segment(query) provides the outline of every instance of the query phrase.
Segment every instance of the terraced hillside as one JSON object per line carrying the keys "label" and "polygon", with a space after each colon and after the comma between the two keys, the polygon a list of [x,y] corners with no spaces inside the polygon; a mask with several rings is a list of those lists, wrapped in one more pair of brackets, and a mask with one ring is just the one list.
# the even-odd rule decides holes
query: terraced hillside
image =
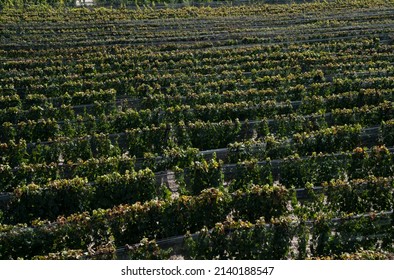
{"label": "terraced hillside", "polygon": [[0,19],[0,259],[81,259],[154,258],[221,259],[392,258],[394,239],[393,191],[394,185],[394,1],[342,0],[338,1],[286,4],[247,4],[168,8],[164,6],[139,8],[64,8],[32,7],[23,9],[2,9]]}

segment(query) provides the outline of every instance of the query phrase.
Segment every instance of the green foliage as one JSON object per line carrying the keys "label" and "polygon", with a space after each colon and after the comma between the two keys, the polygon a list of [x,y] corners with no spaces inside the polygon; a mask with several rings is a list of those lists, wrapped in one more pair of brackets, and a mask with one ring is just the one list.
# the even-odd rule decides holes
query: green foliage
{"label": "green foliage", "polygon": [[271,186],[267,185],[261,186],[253,185],[244,191],[237,190],[233,195],[232,206],[234,210],[233,216],[245,220],[254,221],[261,217],[268,221],[272,218],[284,215],[288,212],[288,205],[290,201],[292,201],[294,193],[293,191],[282,186]]}
{"label": "green foliage", "polygon": [[337,211],[349,213],[359,213],[378,212],[393,208],[393,204],[394,182],[392,178],[377,178],[373,176],[365,179],[359,179],[346,182],[339,180],[337,181],[333,180],[323,185],[325,189],[325,193],[329,204],[333,211]]}
{"label": "green foliage", "polygon": [[[0,129],[0,186],[1,198],[0,225],[0,259],[117,259],[120,246],[124,246],[125,257],[136,259],[167,259],[170,253],[157,246],[156,240],[201,230],[197,239],[186,238],[191,258],[225,259],[383,258],[370,252],[392,250],[394,214],[381,213],[393,210],[393,171],[394,67],[390,61],[393,51],[388,28],[376,29],[372,25],[386,26],[390,19],[386,16],[392,9],[392,0],[350,0],[298,3],[249,3],[242,5],[218,5],[198,7],[189,1],[170,0],[175,9],[160,5],[167,0],[97,0],[92,7],[73,8],[77,2],[69,0],[0,0],[1,44]],[[349,21],[340,16],[344,11],[360,16]],[[201,19],[216,22],[219,17],[222,24],[201,25]],[[358,27],[348,29],[344,38],[340,27],[350,25]],[[255,18],[264,18],[264,25],[255,27]],[[275,26],[277,17],[284,20],[282,28]],[[305,22],[305,11],[316,20]],[[171,188],[172,193],[163,184],[164,180]],[[252,24],[257,32],[249,32]]]}
{"label": "green foliage", "polygon": [[97,177],[95,181],[95,199],[91,207],[106,209],[118,204],[131,204],[140,201],[146,201],[160,196],[161,192],[157,186],[155,175],[151,170],[147,169],[136,172],[134,171],[130,172],[126,171],[124,175],[118,173],[114,173]]}
{"label": "green foliage", "polygon": [[371,250],[379,250],[379,235],[388,236],[386,237],[392,238],[391,228],[387,224],[387,219],[372,214],[363,217],[355,218],[350,215],[341,219],[333,220],[328,216],[323,216],[314,222],[312,243],[311,248],[312,255],[317,256],[330,256],[340,255],[345,252],[350,253],[356,252],[362,249]]}
{"label": "green foliage", "polygon": [[345,176],[347,169],[347,163],[345,155],[334,156],[327,154],[314,154],[309,157],[302,158],[297,154],[287,157],[280,165],[280,182],[287,187],[293,186],[297,188],[303,188],[309,183],[319,185],[326,181],[336,178],[340,179]]}
{"label": "green foliage", "polygon": [[171,254],[172,250],[171,248],[166,250],[161,249],[157,244],[155,240],[148,240],[147,238],[143,238],[140,243],[128,248],[127,252],[126,250],[127,259],[134,260],[165,260],[169,258]]}
{"label": "green foliage", "polygon": [[344,253],[338,256],[337,255],[331,256],[327,256],[315,258],[313,259],[324,260],[392,260],[394,254],[388,251],[380,250],[370,250],[360,249],[355,252],[351,253]]}
{"label": "green foliage", "polygon": [[382,127],[383,140],[386,145],[390,146],[394,145],[394,120],[389,120],[391,121],[383,122]]}
{"label": "green foliage", "polygon": [[[289,197],[286,190],[276,189],[272,195],[266,195],[269,187],[256,188],[243,196],[240,190],[237,194],[232,195],[213,188],[204,190],[197,196],[182,196],[173,200],[153,200],[143,203],[138,202],[131,205],[119,205],[111,209],[104,210],[100,209],[94,210],[92,214],[85,213],[73,214],[67,217],[59,216],[55,222],[38,222],[34,228],[27,227],[27,225],[18,225],[2,228],[0,235],[1,257],[4,259],[21,257],[26,258],[51,252],[63,250],[64,248],[75,249],[85,249],[94,241],[94,247],[114,241],[115,246],[138,243],[142,238],[156,239],[183,234],[187,231],[195,232],[203,226],[212,227],[218,222],[223,220],[234,210],[236,200],[239,204],[243,197],[253,202],[253,196],[256,196],[256,202],[264,199],[265,203],[263,206],[256,204],[256,209],[250,210],[250,214],[256,217],[264,215],[270,216],[279,215],[280,211],[276,209],[267,209],[276,205],[286,205]],[[246,210],[241,210],[239,214],[244,215]]]}
{"label": "green foliage", "polygon": [[293,140],[298,147],[299,152],[303,154],[307,154],[312,151],[317,152],[327,152],[344,151],[353,149],[361,144],[360,134],[362,129],[361,125],[346,125],[342,126],[336,126],[325,129],[309,134],[305,132],[298,134],[293,135]]}
{"label": "green foliage", "polygon": [[247,189],[251,184],[262,185],[267,184],[272,185],[273,181],[272,172],[272,168],[269,159],[262,165],[258,164],[257,159],[253,159],[249,161],[248,160],[241,162],[237,163],[236,169],[234,177],[235,178],[230,184],[230,190]]}
{"label": "green foliage", "polygon": [[27,222],[35,218],[41,217],[45,219],[55,219],[59,214],[70,215],[76,211],[83,211],[89,208],[93,193],[93,189],[87,185],[87,180],[80,178],[76,178],[71,180],[56,180],[42,187],[35,184],[31,184],[15,189],[14,193],[15,198],[8,211],[8,221]]}
{"label": "green foliage", "polygon": [[187,244],[188,254],[191,259],[237,259],[241,260],[262,259],[286,259],[289,250],[296,225],[289,219],[283,218],[272,220],[270,225],[265,224],[264,219],[259,220],[254,224],[242,221],[231,221],[224,223],[218,223],[211,231],[203,227],[195,241],[190,237],[186,236],[185,244]]}
{"label": "green foliage", "polygon": [[15,223],[22,222],[28,222],[35,218],[41,218],[53,220],[60,215],[69,215],[77,211],[81,212],[99,208],[109,208],[122,203],[134,203],[138,201],[146,201],[155,198],[164,198],[168,196],[165,190],[166,186],[158,185],[154,174],[150,169],[127,172],[123,175],[116,173],[106,175],[98,176],[92,184],[88,183],[87,178],[64,179],[51,181],[41,186],[33,183],[25,186],[19,187],[14,190],[14,198],[7,211],[7,222]]}
{"label": "green foliage", "polygon": [[187,186],[190,190],[193,195],[199,194],[203,190],[207,188],[221,188],[223,185],[223,174],[221,169],[222,163],[221,161],[216,159],[216,154],[214,154],[212,159],[208,161],[203,158],[201,160],[192,162],[192,164],[186,175],[190,174],[190,182],[187,182]]}

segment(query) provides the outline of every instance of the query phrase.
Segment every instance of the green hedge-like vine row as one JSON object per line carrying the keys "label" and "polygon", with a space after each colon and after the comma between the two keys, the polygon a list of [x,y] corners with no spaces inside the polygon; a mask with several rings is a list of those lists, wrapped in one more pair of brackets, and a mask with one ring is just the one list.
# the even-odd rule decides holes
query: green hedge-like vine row
{"label": "green hedge-like vine row", "polygon": [[[37,225],[31,229],[23,225],[11,226],[4,226],[0,235],[2,258],[19,257],[31,257],[35,254],[41,254],[46,250],[59,250],[63,248],[76,249],[84,249],[92,237],[105,243],[114,237],[116,244],[136,243],[144,237],[153,238],[162,238],[183,233],[187,230],[194,231],[200,226],[211,226],[222,220],[231,212],[234,219],[249,220],[253,221],[262,216],[267,220],[288,213],[288,203],[294,199],[294,192],[283,187],[257,186],[252,186],[244,191],[239,190],[230,195],[215,189],[204,190],[200,195],[193,197],[182,196],[178,199],[167,201],[151,201],[143,204],[121,205],[109,210],[95,210],[91,215],[84,213],[67,217],[59,217],[55,223],[36,221]],[[368,209],[378,211],[390,209],[393,205],[393,178],[370,178],[365,180],[356,180],[348,183],[340,182],[332,182],[325,186],[328,206],[337,213],[355,213],[362,212]],[[335,246],[335,243],[319,244],[328,241],[316,236],[318,244],[316,250],[320,254],[328,254],[324,246]],[[296,212],[300,215],[313,209],[309,203],[303,206],[297,206]],[[55,244],[62,234],[67,234],[71,238],[59,244]],[[323,231],[322,220],[317,218],[317,230]],[[366,236],[366,229],[357,235]],[[20,248],[20,252],[15,252],[15,248]],[[311,211],[307,218],[312,216]],[[32,255],[22,255],[27,253]]]}
{"label": "green hedge-like vine row", "polygon": [[[368,250],[384,250],[393,246],[393,219],[383,219],[377,211],[393,211],[394,84],[392,4],[384,0],[350,0],[282,5],[253,4],[211,7],[182,7],[175,9],[147,7],[132,9],[67,8],[72,2],[40,1],[45,5],[31,6],[35,0],[0,0],[0,61],[0,191],[13,192],[0,195],[0,259],[32,258],[43,259],[115,258],[121,245],[129,258],[166,259],[170,253],[156,245],[155,240],[202,230],[196,240],[185,236],[190,258],[277,258],[324,258]],[[162,184],[167,184],[180,195],[172,197]],[[14,198],[7,206],[6,198]],[[125,245],[139,242],[140,246]]]}
{"label": "green hedge-like vine row", "polygon": [[[189,134],[187,127],[182,124],[174,129],[171,124],[162,124],[158,127],[131,130],[119,135],[97,134],[90,136],[73,139],[66,138],[47,143],[28,144],[23,139],[17,143],[12,140],[7,143],[0,143],[0,163],[9,165],[13,167],[23,164],[36,163],[50,163],[50,162],[87,160],[93,156],[97,158],[117,156],[127,152],[138,157],[143,157],[145,153],[154,153],[161,154],[164,150],[174,146],[187,147],[191,145],[201,148],[215,148],[238,137],[240,129],[240,123],[228,121],[217,124],[201,123],[190,124]],[[229,155],[229,161],[236,162],[243,157],[239,150],[259,151],[259,158],[282,158],[295,153],[306,155],[315,152],[331,152],[351,150],[364,143],[363,133],[368,137],[369,145],[378,144],[378,132],[373,135],[368,135],[364,133],[361,124],[334,126],[307,133],[296,133],[290,138],[280,138],[269,134],[261,140],[237,142],[228,145]],[[264,120],[257,128],[257,132],[263,135],[268,133],[268,129]],[[387,129],[383,129],[383,137],[387,137]],[[209,146],[198,147],[205,144],[202,140],[207,141]],[[123,142],[120,148],[119,141]],[[251,133],[244,130],[243,133]]]}
{"label": "green hedge-like vine row", "polygon": [[[295,259],[342,260],[387,260],[392,259],[394,253],[390,253],[390,239],[393,235],[393,231],[378,224],[387,222],[383,220],[391,217],[376,217],[372,215],[364,217],[349,217],[333,222],[327,221],[326,225],[331,226],[331,239],[327,239],[324,232],[320,228],[314,229],[313,224],[306,225],[303,221],[288,217],[281,217],[273,219],[267,225],[262,218],[254,223],[246,221],[227,221],[218,223],[210,230],[206,227],[202,228],[194,238],[191,234],[185,234],[182,246],[182,258],[189,259],[243,259],[247,260],[260,259]],[[116,259],[120,258],[152,260],[166,260],[178,252],[171,249],[162,249],[155,240],[149,240],[145,238],[140,243],[123,248],[118,253],[112,244],[98,248],[95,252],[81,250],[66,250],[46,255],[35,256],[34,259],[47,260],[92,259]],[[373,225],[373,229],[363,232],[366,236],[350,236],[357,228],[364,225]],[[384,245],[379,245],[380,240],[375,238],[379,233]],[[330,251],[329,255],[316,251],[317,245],[320,251]],[[313,242],[308,242],[311,235],[315,235]],[[361,220],[353,223],[351,218]],[[352,247],[347,247],[350,243]]]}
{"label": "green hedge-like vine row", "polygon": [[359,213],[379,212],[393,209],[394,203],[394,182],[393,178],[377,178],[372,176],[366,179],[356,179],[347,182],[342,180],[333,180],[327,183],[323,184],[324,193],[327,197],[327,201],[329,201],[334,211],[350,213],[354,212]]}
{"label": "green hedge-like vine row", "polygon": [[[212,166],[216,174],[212,178],[218,179],[203,185],[220,186],[225,182],[229,183],[233,190],[245,188],[249,183],[260,184],[271,184],[274,180],[278,180],[286,186],[294,186],[298,188],[304,188],[308,183],[319,185],[332,179],[342,179],[346,177],[352,179],[363,178],[370,175],[389,177],[394,170],[393,155],[385,146],[375,146],[369,149],[359,147],[350,152],[336,154],[326,153],[314,153],[307,157],[301,157],[297,154],[293,154],[279,161],[267,159],[263,151],[247,149],[243,150],[239,147],[238,156],[239,162],[236,163],[235,168],[229,169],[230,165],[214,160],[209,163],[198,154],[198,150],[190,148],[186,149],[176,148],[166,149],[161,157],[148,157],[136,163],[136,159],[125,155],[106,158],[92,158],[86,161],[80,161],[67,163],[35,164],[23,164],[16,168],[12,168],[8,165],[0,165],[2,191],[12,191],[18,186],[33,183],[41,185],[56,179],[64,179],[78,177],[86,178],[90,181],[94,181],[99,176],[112,172],[117,172],[123,174],[128,170],[147,168],[156,171],[168,169],[174,169],[178,175],[178,183],[190,191],[198,192],[202,185],[192,183],[191,178],[198,166]],[[194,180],[203,181],[209,179],[201,172],[201,177]],[[179,172],[180,167],[186,172]],[[222,166],[222,170],[218,169],[217,166]]]}
{"label": "green hedge-like vine row", "polygon": [[[18,222],[29,221],[33,218],[38,217],[53,219],[62,214],[71,214],[74,210],[82,211],[100,208],[108,208],[121,203],[147,200],[156,196],[160,197],[165,195],[165,188],[162,188],[152,172],[148,170],[130,173],[126,170],[124,176],[117,173],[101,176],[97,174],[91,185],[87,184],[87,178],[52,181],[42,186],[32,184],[14,189],[15,197],[6,216],[8,221]],[[361,148],[357,148],[350,154],[341,154],[337,156],[321,154],[302,159],[297,155],[286,159],[277,166],[279,174],[279,181],[287,187],[304,188],[311,184],[337,186],[341,185],[343,190],[353,192],[347,182],[342,181],[345,177],[361,179],[360,185],[365,185],[367,176],[391,176],[394,167],[392,154],[384,147],[374,147],[370,152]],[[181,192],[190,193],[197,195],[204,189],[211,187],[223,188],[225,181],[231,190],[246,190],[254,184],[261,185],[273,183],[274,172],[270,160],[260,165],[256,159],[237,163],[232,173],[226,173],[222,168],[222,162],[214,158],[208,161],[202,158],[198,161],[193,161],[190,166],[183,172],[177,172],[177,179]],[[365,211],[390,209],[391,189],[390,183],[371,180],[373,184],[381,184],[379,188],[384,194],[379,196],[375,193],[369,194],[368,188],[363,192],[364,198],[357,196],[352,201],[350,195],[344,200],[351,200],[350,206],[353,211],[362,212],[357,206],[357,200],[361,200]],[[369,196],[379,201],[379,197],[383,197],[389,200],[384,205],[366,206]],[[347,211],[342,209],[334,208],[340,211]],[[384,190],[385,183],[388,191]]]}
{"label": "green hedge-like vine row", "polygon": [[316,185],[320,185],[324,182],[328,182],[333,179],[341,179],[348,178],[353,179],[364,178],[370,175],[381,176],[385,177],[392,176],[394,169],[394,160],[393,155],[385,146],[376,146],[370,149],[355,148],[352,153],[345,153],[336,155],[324,154],[314,154],[310,157],[302,158],[296,154],[284,159],[279,166],[279,179],[281,183],[287,186],[294,186],[297,188],[303,188],[309,183]]}
{"label": "green hedge-like vine row", "polygon": [[[186,246],[189,257],[193,259],[285,259],[293,258],[304,259],[308,256],[306,252],[310,251],[309,256],[319,257],[328,255],[333,256],[356,252],[363,249],[375,250],[381,248],[390,249],[393,236],[393,230],[387,217],[372,214],[367,216],[354,218],[350,216],[335,220],[331,219],[329,215],[320,217],[312,223],[312,227],[306,226],[304,221],[285,217],[275,218],[267,225],[263,218],[255,223],[240,221],[233,221],[217,224],[210,232],[205,226],[200,232],[196,240],[186,237]],[[293,244],[296,237],[297,243]],[[379,244],[382,239],[382,245]]]}
{"label": "green hedge-like vine row", "polygon": [[138,201],[146,201],[155,198],[164,198],[166,194],[165,189],[156,183],[155,173],[148,169],[137,171],[131,171],[124,174],[114,173],[108,175],[98,176],[95,181],[88,183],[87,178],[78,178],[58,180],[53,181],[41,186],[33,183],[25,186],[19,187],[14,190],[14,196],[6,212],[6,222],[19,223],[28,222],[37,218],[53,220],[60,215],[69,215],[76,212],[82,212],[100,208],[109,208],[122,203],[134,203]]}
{"label": "green hedge-like vine row", "polygon": [[387,145],[393,145],[394,143],[394,119],[388,121],[383,123],[382,128],[383,139],[384,143],[387,143]]}
{"label": "green hedge-like vine row", "polygon": [[[72,215],[67,217],[60,217],[54,222],[36,221],[32,228],[25,225],[10,226],[2,225],[0,236],[0,258],[5,259],[21,257],[26,258],[64,249],[85,249],[94,240],[96,246],[104,244],[111,240],[115,240],[115,245],[133,244],[138,242],[144,237],[151,238],[161,238],[183,234],[187,231],[195,231],[205,225],[211,227],[217,222],[222,221],[236,206],[238,211],[237,216],[251,220],[255,217],[265,215],[268,221],[273,216],[287,214],[287,205],[293,194],[283,187],[257,186],[249,191],[233,195],[214,189],[206,189],[200,195],[192,197],[188,196],[182,196],[176,199],[164,201],[154,200],[144,203],[138,203],[131,205],[120,205],[108,210],[95,210],[91,215],[86,212]],[[247,206],[252,200],[257,207],[253,210]],[[238,208],[241,204],[244,207]]]}
{"label": "green hedge-like vine row", "polygon": [[[239,122],[238,120],[232,121],[222,121],[215,123],[198,121],[185,123],[183,120],[176,124],[172,124],[141,128],[128,130],[126,134],[128,138],[134,138],[135,142],[130,142],[129,151],[138,157],[142,157],[144,152],[162,152],[162,147],[155,144],[155,139],[160,138],[164,140],[169,139],[163,144],[170,145],[172,141],[183,147],[191,146],[201,149],[210,149],[223,147],[233,141],[252,137],[255,130],[259,137],[272,133],[283,136],[287,136],[296,132],[310,131],[327,127],[330,124],[359,123],[363,125],[371,125],[390,120],[394,117],[393,102],[384,102],[380,104],[351,109],[337,109],[329,114],[316,114],[305,116],[297,114],[279,115],[270,120],[252,121]],[[10,123],[3,123],[3,134],[1,134],[0,139],[7,142],[17,139],[29,141],[36,140],[50,140],[66,136],[73,137],[103,130],[112,131],[121,123],[122,129],[135,126],[140,126],[144,123],[137,112],[133,110],[122,120],[118,120],[113,124],[109,118],[105,116],[95,119],[89,119],[73,122],[66,121],[62,124],[50,119],[35,121],[23,122],[15,126]],[[122,133],[118,133],[119,138],[124,137]],[[160,131],[166,135],[160,135]],[[164,141],[159,141],[162,145]],[[152,150],[152,146],[157,148]],[[148,119],[145,115],[144,119]]]}

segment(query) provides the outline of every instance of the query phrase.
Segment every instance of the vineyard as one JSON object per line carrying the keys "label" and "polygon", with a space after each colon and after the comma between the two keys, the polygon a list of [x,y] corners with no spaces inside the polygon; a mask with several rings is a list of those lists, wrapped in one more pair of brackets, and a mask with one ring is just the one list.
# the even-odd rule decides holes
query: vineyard
{"label": "vineyard", "polygon": [[41,6],[12,0],[0,2],[0,259],[393,259],[394,255],[394,0],[266,1],[213,2],[188,5],[177,2],[143,5],[144,1],[97,1],[97,6],[73,7],[73,1],[53,1]]}

